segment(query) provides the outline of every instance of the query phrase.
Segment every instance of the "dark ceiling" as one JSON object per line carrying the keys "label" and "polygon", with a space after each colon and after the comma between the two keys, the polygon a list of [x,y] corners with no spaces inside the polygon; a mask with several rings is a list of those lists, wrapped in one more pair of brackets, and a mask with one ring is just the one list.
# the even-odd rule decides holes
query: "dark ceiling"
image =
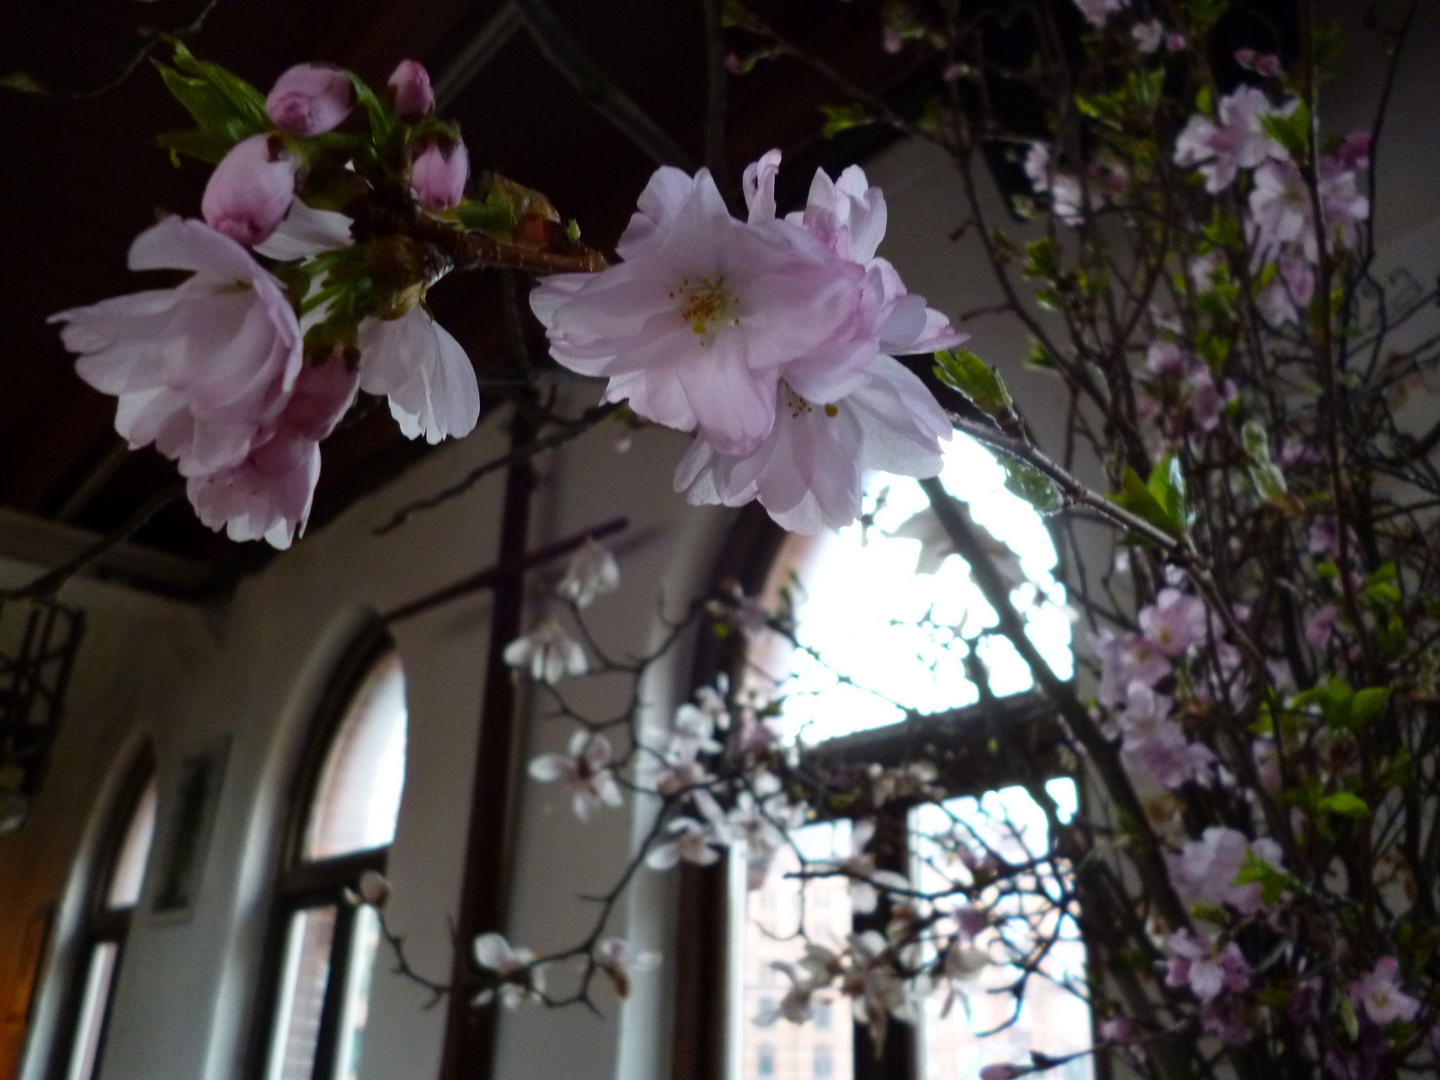
{"label": "dark ceiling", "polygon": [[[7,154],[0,180],[0,233],[6,240],[4,288],[0,290],[0,509],[105,534],[177,480],[173,466],[150,449],[130,453],[113,430],[114,401],[81,383],[47,315],[147,286],[124,269],[130,239],[163,211],[195,216],[208,170],[192,161],[177,169],[151,139],[185,118],[137,47],[155,33],[203,20],[185,39],[199,56],[222,63],[264,90],[289,65],[310,59],[332,60],[380,86],[400,58],[422,59],[450,98],[442,112],[461,124],[476,171],[489,168],[546,193],[566,216],[579,220],[587,242],[607,251],[618,236],[656,159],[596,110],[550,61],[507,0],[208,0],[12,0],[0,9],[0,80],[44,86],[48,94],[0,89],[0,128]],[[546,5],[565,35],[659,126],[692,166],[704,159],[708,59],[704,0],[548,0]],[[862,153],[864,135],[821,147],[816,141],[821,105],[839,99],[834,89],[795,62],[775,62],[728,82],[726,181],[733,186],[740,167],[773,145],[821,159]],[[882,52],[879,1],[776,0],[754,6],[865,86],[887,87],[905,74],[904,61]],[[385,410],[377,410],[328,440],[312,528],[429,450],[402,439]],[[431,296],[438,315],[467,348],[482,381],[506,359],[499,279],[482,274],[444,281]],[[134,537],[137,544],[198,560],[214,570],[212,587],[264,562],[264,545],[236,545],[202,527],[182,501],[161,511]]]}

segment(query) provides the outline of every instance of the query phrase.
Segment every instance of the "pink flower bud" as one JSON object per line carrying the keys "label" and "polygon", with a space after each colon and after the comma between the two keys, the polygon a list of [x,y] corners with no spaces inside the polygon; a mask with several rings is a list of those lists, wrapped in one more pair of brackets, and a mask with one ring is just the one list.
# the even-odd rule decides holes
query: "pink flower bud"
{"label": "pink flower bud", "polygon": [[347,76],[335,67],[317,64],[302,64],[290,68],[277,79],[266,100],[266,109],[273,122],[282,130],[301,137],[309,137],[333,130],[344,120],[354,103],[354,90]]}
{"label": "pink flower bud", "polygon": [[431,138],[423,142],[412,163],[410,186],[421,202],[432,209],[442,210],[457,206],[463,197],[469,170],[468,153],[462,141]]}
{"label": "pink flower bud", "polygon": [[390,77],[387,84],[391,94],[395,116],[404,121],[415,121],[431,113],[435,106],[435,98],[429,74],[423,65],[413,60],[402,60]]}
{"label": "pink flower bud", "polygon": [[268,239],[284,218],[293,198],[299,161],[285,150],[278,136],[256,135],[237,143],[218,164],[211,176],[202,199],[202,213],[206,223],[218,232],[242,244],[253,245]]}

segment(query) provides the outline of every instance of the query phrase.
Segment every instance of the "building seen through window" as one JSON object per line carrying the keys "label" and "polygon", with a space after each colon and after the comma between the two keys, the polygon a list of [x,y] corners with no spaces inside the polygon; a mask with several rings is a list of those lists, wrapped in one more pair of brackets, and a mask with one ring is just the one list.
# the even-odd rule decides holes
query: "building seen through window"
{"label": "building seen through window", "polygon": [[404,781],[407,720],[404,679],[398,655],[386,640],[374,643],[331,701],[332,715],[320,718],[325,739],[310,759],[304,781],[309,789],[291,863],[279,883],[276,919],[280,949],[271,982],[274,996],[262,1075],[267,1080],[355,1080],[359,1072],[370,988],[380,936],[377,918],[372,908],[351,903],[346,896],[366,870],[384,871],[386,852],[393,839]]}
{"label": "building seen through window", "polygon": [[103,848],[88,909],[82,954],[84,966],[72,989],[67,1030],[73,1032],[67,1054],[56,1062],[57,1069],[50,1074],[58,1080],[91,1080],[99,1074],[112,1000],[132,916],[139,901],[155,831],[157,804],[157,785],[152,761],[147,755],[134,769],[115,809],[114,825]]}
{"label": "building seen through window", "polygon": [[[838,532],[786,539],[771,569],[765,599],[772,607],[784,586],[792,593],[798,649],[773,634],[752,645],[747,680],[754,691],[784,696],[781,725],[809,747],[871,728],[903,730],[906,716],[952,712],[983,700],[973,676],[983,672],[989,694],[999,698],[1033,689],[1029,671],[1009,643],[993,632],[997,619],[948,543],[918,482],[881,475],[869,484],[863,521]],[[912,1074],[915,1080],[973,1080],[985,1064],[1028,1059],[1031,1048],[1058,1055],[1092,1045],[1092,1024],[1085,996],[1085,955],[1074,921],[1033,927],[1042,947],[1045,978],[1026,977],[1021,1010],[1011,989],[1022,972],[1004,959],[1030,944],[1016,937],[1039,904],[1020,890],[997,903],[1005,923],[973,942],[995,960],[948,1005],[944,990],[924,1001],[913,1036],[891,1036],[889,1053],[911,1063],[879,1066],[852,1021],[851,1001],[831,991],[816,996],[816,1012],[806,1024],[775,1021],[770,1005],[790,984],[781,973],[803,955],[805,940],[836,948],[857,928],[846,878],[797,879],[797,852],[781,849],[762,888],[746,892],[743,872],[732,873],[730,910],[740,929],[731,936],[730,1080],[859,1080]],[[1071,676],[1070,621],[1051,537],[1032,508],[1004,489],[1004,471],[987,451],[957,433],[940,480],[995,541],[996,564],[1013,579],[1012,599],[1027,619],[1029,634],[1059,676]],[[1008,787],[901,810],[889,827],[902,836],[911,880],[919,889],[939,889],[954,878],[953,853],[940,838],[957,836],[985,844],[1012,861],[1049,850],[1045,817],[1023,788]],[[850,856],[852,824],[841,820],[807,826],[793,835],[806,864]],[[1078,791],[1069,778],[1055,778],[1046,791],[1066,813],[1074,813]],[[1092,1061],[1082,1056],[1056,1074],[1065,1080],[1090,1080]],[[1033,880],[1025,887],[1052,890],[1058,883]]]}

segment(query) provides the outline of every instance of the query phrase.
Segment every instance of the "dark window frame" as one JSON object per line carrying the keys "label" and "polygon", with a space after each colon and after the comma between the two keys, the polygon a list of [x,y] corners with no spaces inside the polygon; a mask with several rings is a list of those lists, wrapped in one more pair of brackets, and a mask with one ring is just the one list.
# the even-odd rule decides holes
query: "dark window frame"
{"label": "dark window frame", "polygon": [[[80,1047],[78,1030],[92,961],[99,947],[111,943],[117,949],[101,1012],[92,1077],[101,1076],[116,988],[123,963],[126,943],[134,912],[143,898],[144,877],[142,872],[141,894],[135,904],[112,908],[107,902],[125,840],[146,791],[158,774],[152,745],[147,741],[127,769],[119,790],[111,801],[109,814],[92,862],[93,871],[86,887],[82,932],[77,938],[74,959],[67,972],[54,1051],[45,1074],[48,1080],[67,1080]],[[153,842],[146,859],[148,865]]]}
{"label": "dark window frame", "polygon": [[[938,778],[950,798],[973,796],[1023,782],[1027,773],[1076,779],[1083,810],[1087,795],[1085,785],[1062,765],[1063,730],[1055,712],[1037,691],[1030,691],[828,740],[812,751],[818,758],[850,758],[899,764],[915,744],[942,736],[951,755]],[[671,1042],[671,1080],[726,1080],[727,1018],[731,1008],[727,944],[735,930],[729,903],[729,859],[722,859],[712,866],[681,865],[677,907],[675,1010]],[[743,508],[732,526],[715,573],[716,582],[738,584],[748,596],[760,594],[787,536],[756,503]],[[903,1022],[891,1024],[885,1052],[877,1058],[867,1027],[854,1024],[853,1080],[919,1080],[921,1069],[916,1028]],[[691,685],[711,685],[719,672],[738,673],[744,663],[743,640],[702,633],[696,649]],[[908,802],[896,801],[878,821],[877,839],[890,832],[890,856],[876,859],[881,868],[908,872]],[[1108,1055],[1098,1053],[1094,1060],[1096,1080],[1112,1080]],[[1085,938],[1087,962],[1094,970],[1103,960],[1096,942]],[[883,916],[856,917],[856,929],[883,924]],[[1016,752],[1020,760],[1000,761],[990,746]],[[991,742],[998,727],[1003,727],[1007,739]],[[1021,727],[1025,732],[1023,747],[1014,738]],[[1092,1028],[1100,1021],[1092,1012]]]}
{"label": "dark window frame", "polygon": [[317,860],[304,857],[305,833],[323,776],[326,759],[348,716],[348,709],[374,667],[397,648],[384,622],[377,617],[369,619],[331,671],[315,709],[288,785],[287,815],[272,884],[255,1014],[244,1077],[265,1080],[275,1037],[290,924],[295,913],[334,907],[336,915],[311,1080],[332,1080],[338,1048],[337,1031],[342,1019],[357,909],[346,897],[367,869],[384,874],[390,845]]}

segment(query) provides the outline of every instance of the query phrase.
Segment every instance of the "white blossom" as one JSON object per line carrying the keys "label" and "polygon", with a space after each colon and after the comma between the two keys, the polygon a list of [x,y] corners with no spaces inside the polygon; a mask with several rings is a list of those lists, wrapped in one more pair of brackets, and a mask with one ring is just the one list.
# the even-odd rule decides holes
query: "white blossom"
{"label": "white blossom", "polygon": [[492,932],[477,936],[473,946],[474,958],[480,967],[495,974],[501,980],[498,986],[481,990],[472,1000],[472,1005],[485,1006],[498,994],[500,1000],[506,1007],[514,1008],[527,999],[540,1000],[546,987],[543,969],[534,965],[535,955],[533,951],[524,947],[511,945],[503,935]]}
{"label": "white blossom", "polygon": [[578,609],[588,607],[598,595],[614,592],[619,586],[620,578],[618,566],[611,552],[606,547],[588,537],[569,562],[565,574],[556,587],[557,594],[563,598],[572,601]]}
{"label": "white blossom", "polygon": [[554,617],[545,620],[525,635],[507,645],[503,655],[506,663],[511,667],[528,669],[530,677],[554,685],[567,676],[584,675],[589,666],[583,648]]}
{"label": "white blossom", "polygon": [[530,776],[541,781],[563,781],[572,795],[574,812],[581,821],[588,821],[603,805],[618,806],[624,801],[613,770],[613,749],[605,735],[593,735],[582,728],[572,735],[567,754],[549,753],[534,758],[529,765]]}

